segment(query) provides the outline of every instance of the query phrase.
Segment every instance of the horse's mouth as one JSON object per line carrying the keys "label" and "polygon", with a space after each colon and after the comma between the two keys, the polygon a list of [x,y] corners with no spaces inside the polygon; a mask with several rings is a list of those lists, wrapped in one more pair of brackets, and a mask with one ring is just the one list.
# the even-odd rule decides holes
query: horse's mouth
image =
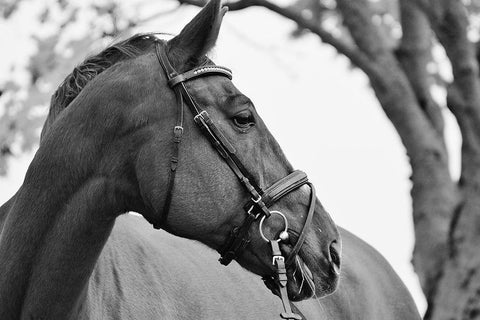
{"label": "horse's mouth", "polygon": [[293,301],[298,301],[307,299],[312,297],[315,293],[315,287],[314,278],[313,274],[301,257],[297,255],[294,260],[293,265],[289,268],[287,268],[287,276],[289,279],[288,290],[289,294],[289,298]]}
{"label": "horse's mouth", "polygon": [[[291,266],[287,266],[287,276],[288,280],[287,285],[288,298],[293,301],[301,301],[312,297],[315,293],[315,288],[314,277],[311,271],[300,256],[297,255],[294,260]],[[275,295],[280,296],[280,288],[278,283],[273,276],[263,277],[265,284]]]}

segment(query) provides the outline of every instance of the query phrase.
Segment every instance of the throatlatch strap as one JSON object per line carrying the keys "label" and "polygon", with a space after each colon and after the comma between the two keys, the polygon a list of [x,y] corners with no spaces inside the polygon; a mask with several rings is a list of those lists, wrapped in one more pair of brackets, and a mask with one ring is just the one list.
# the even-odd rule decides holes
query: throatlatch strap
{"label": "throatlatch strap", "polygon": [[[176,99],[180,107],[179,111],[177,113],[177,119],[176,124],[173,130],[173,145],[172,154],[170,160],[170,167],[167,185],[167,193],[162,212],[162,216],[158,217],[152,217],[151,219],[154,229],[160,229],[166,223],[170,208],[172,198],[175,179],[179,160],[179,146],[183,136],[183,130],[184,106],[181,92],[178,89],[174,88]],[[159,62],[166,74],[168,80],[177,75],[177,73],[168,61],[167,57],[162,54],[165,50],[164,46],[159,42],[156,46],[156,55]]]}
{"label": "throatlatch strap", "polygon": [[154,219],[153,226],[155,229],[159,229],[164,226],[167,220],[171,203],[172,198],[175,179],[178,165],[179,157],[179,147],[183,134],[183,126],[178,125],[174,127],[173,147],[172,154],[170,162],[170,171],[167,186],[167,195],[162,212],[163,212],[162,216],[158,219]]}

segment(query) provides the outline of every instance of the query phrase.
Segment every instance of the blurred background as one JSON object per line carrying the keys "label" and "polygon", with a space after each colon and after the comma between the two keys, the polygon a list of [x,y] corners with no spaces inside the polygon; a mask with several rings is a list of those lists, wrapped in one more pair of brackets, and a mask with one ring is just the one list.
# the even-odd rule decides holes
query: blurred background
{"label": "blurred background", "polygon": [[[426,318],[435,319],[437,301],[452,300],[455,306],[467,308],[468,303],[478,306],[478,299],[444,297],[442,279],[448,278],[452,268],[462,273],[462,246],[479,244],[476,233],[462,228],[469,225],[458,216],[475,218],[478,214],[465,212],[465,203],[478,195],[478,190],[467,189],[476,173],[475,158],[476,137],[466,148],[465,136],[474,137],[478,132],[475,121],[480,104],[475,44],[478,39],[478,4],[474,1],[436,1],[360,0],[305,0],[289,1],[242,0],[229,2],[231,9],[224,19],[217,46],[210,55],[215,62],[233,69],[235,85],[255,102],[256,107],[295,168],[305,170],[317,188],[317,195],[337,223],[367,241],[385,256],[409,288],[421,312],[427,311],[426,293],[429,302]],[[38,145],[39,135],[48,110],[50,97],[61,82],[87,56],[98,52],[110,44],[138,32],[161,32],[176,34],[196,13],[204,2],[199,0],[71,0],[1,0],[0,5],[0,128],[0,201],[7,201],[21,184],[27,167]],[[471,289],[478,288],[478,283],[472,278]],[[477,319],[478,314],[471,313],[469,319]]]}

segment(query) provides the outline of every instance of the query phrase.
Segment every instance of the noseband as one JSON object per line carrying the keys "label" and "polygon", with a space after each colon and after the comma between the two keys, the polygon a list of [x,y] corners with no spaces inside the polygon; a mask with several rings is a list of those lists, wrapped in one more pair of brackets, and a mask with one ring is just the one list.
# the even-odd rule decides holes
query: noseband
{"label": "noseband", "polygon": [[[213,65],[198,67],[181,74],[177,73],[171,64],[167,56],[165,44],[159,41],[156,45],[156,54],[159,62],[167,76],[169,87],[173,89],[180,107],[177,116],[177,122],[173,131],[173,151],[170,162],[170,169],[167,188],[167,195],[161,217],[150,217],[149,220],[157,230],[166,223],[171,202],[173,189],[178,162],[179,146],[183,133],[184,101],[194,116],[194,121],[208,140],[232,170],[251,197],[244,207],[246,213],[246,217],[242,225],[233,228],[228,239],[220,250],[221,256],[219,260],[223,265],[228,265],[232,260],[237,258],[250,241],[249,231],[253,223],[258,220],[260,234],[264,240],[270,243],[272,250],[273,264],[276,268],[276,279],[280,289],[280,293],[285,312],[281,313],[282,319],[302,319],[299,315],[293,313],[288,299],[286,287],[287,283],[286,266],[291,264],[305,241],[306,229],[311,222],[315,206],[315,190],[304,172],[296,170],[264,190],[260,186],[238,158],[234,147],[214,123],[207,112],[200,107],[186,89],[185,82],[201,77],[210,76],[222,76],[232,79],[232,72],[227,68]],[[288,229],[288,220],[280,211],[270,211],[269,207],[286,195],[306,184],[311,188],[310,202],[307,217],[301,232],[286,262],[279,248],[279,242],[289,242],[289,236],[288,231],[295,233],[295,231]],[[273,214],[280,215],[284,221],[285,228],[279,235],[277,239],[267,239],[263,232],[263,222]]]}

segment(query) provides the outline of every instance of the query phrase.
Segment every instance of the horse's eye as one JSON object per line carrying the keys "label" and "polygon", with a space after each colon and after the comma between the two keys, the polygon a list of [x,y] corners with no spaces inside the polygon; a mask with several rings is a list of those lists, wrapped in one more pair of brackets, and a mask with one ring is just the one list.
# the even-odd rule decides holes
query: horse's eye
{"label": "horse's eye", "polygon": [[232,119],[234,124],[239,128],[244,130],[249,128],[255,125],[255,121],[252,113],[248,111],[244,111],[235,115]]}

